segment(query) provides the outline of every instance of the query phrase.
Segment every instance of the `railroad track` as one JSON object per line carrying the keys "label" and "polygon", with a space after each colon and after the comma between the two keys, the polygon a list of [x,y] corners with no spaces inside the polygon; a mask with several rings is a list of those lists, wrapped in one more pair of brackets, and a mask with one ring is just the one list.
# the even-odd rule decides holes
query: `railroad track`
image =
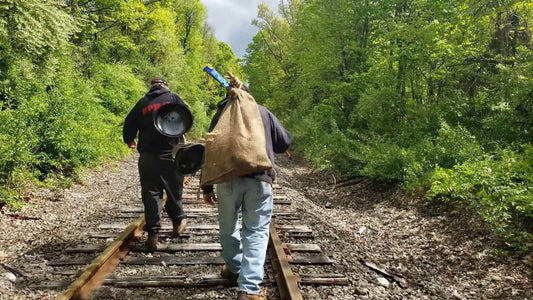
{"label": "railroad track", "polygon": [[[31,287],[37,289],[64,289],[55,299],[72,299],[107,298],[99,293],[104,287],[115,289],[137,288],[135,290],[151,288],[211,289],[216,290],[223,286],[231,286],[230,282],[218,275],[221,266],[224,262],[220,255],[221,247],[218,241],[218,222],[216,208],[197,200],[198,178],[193,178],[184,189],[184,209],[189,221],[184,234],[178,239],[171,239],[171,222],[166,218],[162,219],[161,240],[156,253],[145,254],[143,242],[146,237],[141,230],[144,223],[142,204],[123,207],[116,212],[114,222],[102,223],[96,231],[84,233],[91,243],[83,243],[75,247],[63,249],[61,257],[46,262],[49,266],[56,268],[55,275],[67,276],[64,281],[42,282]],[[270,235],[265,274],[263,285],[267,292],[268,299],[306,299],[299,288],[304,285],[349,285],[348,279],[342,274],[317,272],[296,274],[293,270],[295,266],[301,265],[312,266],[319,270],[321,266],[331,266],[334,262],[323,253],[320,245],[312,244],[313,230],[304,223],[299,212],[291,207],[291,202],[283,193],[283,188],[274,186],[274,214],[270,229]],[[162,217],[166,217],[166,213],[162,213]]]}

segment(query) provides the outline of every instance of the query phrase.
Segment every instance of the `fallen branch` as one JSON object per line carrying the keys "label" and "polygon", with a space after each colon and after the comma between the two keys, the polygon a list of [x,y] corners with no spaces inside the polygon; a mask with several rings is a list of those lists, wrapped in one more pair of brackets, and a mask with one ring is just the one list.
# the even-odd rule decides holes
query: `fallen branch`
{"label": "fallen branch", "polygon": [[345,181],[340,182],[334,187],[336,188],[348,186],[354,185],[359,183],[363,181],[365,179],[361,177],[360,177],[358,178],[357,178]]}
{"label": "fallen branch", "polygon": [[24,215],[14,214],[6,214],[6,216],[21,220],[40,220],[43,218],[38,217],[22,216]]}
{"label": "fallen branch", "polygon": [[22,272],[9,265],[5,263],[0,263],[1,266],[8,271],[12,273],[18,277],[23,277],[21,278],[27,277]]}
{"label": "fallen branch", "polygon": [[360,258],[360,262],[364,265],[373,270],[387,277],[391,280],[396,282],[399,286],[403,288],[407,288],[408,284],[404,276],[400,274],[388,271],[382,268],[371,262],[366,261]]}

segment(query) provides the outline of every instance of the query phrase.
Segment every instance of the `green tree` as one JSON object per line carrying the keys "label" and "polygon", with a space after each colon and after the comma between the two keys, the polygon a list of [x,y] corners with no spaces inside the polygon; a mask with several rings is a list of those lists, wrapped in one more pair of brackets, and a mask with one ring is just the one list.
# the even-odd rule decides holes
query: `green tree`
{"label": "green tree", "polygon": [[204,24],[205,9],[198,0],[133,1],[113,0],[68,0],[64,1],[6,0],[0,2],[0,105],[0,207],[4,202],[16,207],[22,203],[17,201],[32,184],[48,184],[55,186],[76,177],[77,172],[85,166],[98,164],[104,160],[117,158],[130,152],[121,142],[121,127],[125,115],[145,92],[150,79],[156,76],[164,76],[173,90],[191,107],[195,116],[195,126],[190,136],[199,136],[205,131],[209,121],[210,108],[222,94],[223,89],[212,85],[202,70],[207,63],[215,64],[219,68],[231,70],[242,75],[239,62],[227,45],[218,43],[210,29]]}
{"label": "green tree", "polygon": [[[512,153],[521,161],[533,139],[531,129],[533,50],[531,40],[533,3],[515,0],[503,1],[434,1],[412,0],[361,1],[349,0],[283,1],[278,16],[262,4],[255,24],[260,29],[248,48],[244,68],[249,77],[252,91],[264,99],[267,106],[281,115],[295,137],[295,145],[304,151],[309,161],[319,168],[333,168],[346,176],[363,175],[373,179],[399,183],[406,189],[426,189],[433,186],[445,191],[450,184],[475,184],[475,179],[461,174],[471,169],[487,163],[487,158],[502,152]],[[435,174],[455,173],[454,180],[438,183]],[[485,197],[495,209],[501,209],[497,195]],[[508,194],[522,195],[517,185],[507,184]],[[505,160],[490,160],[490,164],[503,164]],[[530,176],[527,168],[521,178]],[[519,215],[524,217],[526,213],[517,209]]]}

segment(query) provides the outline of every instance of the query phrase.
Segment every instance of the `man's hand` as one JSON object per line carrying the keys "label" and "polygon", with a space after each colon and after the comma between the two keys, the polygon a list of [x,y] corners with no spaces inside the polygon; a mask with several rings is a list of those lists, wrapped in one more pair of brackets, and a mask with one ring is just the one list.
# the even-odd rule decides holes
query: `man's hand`
{"label": "man's hand", "polygon": [[215,204],[217,201],[217,199],[214,192],[209,192],[211,193],[204,194],[203,197],[204,201],[206,204],[215,205]]}
{"label": "man's hand", "polygon": [[228,70],[227,72],[229,80],[231,86],[236,87],[245,91],[246,91],[246,89],[241,81],[235,76],[230,72]]}
{"label": "man's hand", "polygon": [[134,140],[133,142],[127,143],[126,143],[129,148],[132,149],[136,149],[136,143]]}

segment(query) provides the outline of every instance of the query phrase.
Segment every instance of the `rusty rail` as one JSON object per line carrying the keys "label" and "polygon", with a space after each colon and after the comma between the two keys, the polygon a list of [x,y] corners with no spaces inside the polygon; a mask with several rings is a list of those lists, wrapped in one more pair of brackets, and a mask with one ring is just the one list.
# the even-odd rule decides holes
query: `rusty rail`
{"label": "rusty rail", "polygon": [[293,273],[288,261],[281,241],[276,231],[274,222],[271,222],[270,227],[270,234],[268,250],[270,254],[272,263],[276,276],[276,280],[280,294],[282,300],[303,300],[298,284],[298,277]]}
{"label": "rusty rail", "polygon": [[82,275],[75,281],[61,294],[54,299],[59,300],[82,299],[88,299],[91,292],[95,289],[100,286],[107,276],[114,272],[120,261],[123,258],[129,253],[128,245],[129,243],[140,236],[141,229],[145,222],[144,216],[140,216],[134,223],[130,224],[106,250],[92,261],[92,262]]}
{"label": "rusty rail", "polygon": [[[322,252],[317,245],[313,248],[305,247],[294,249],[289,245],[283,244],[279,236],[273,218],[269,229],[270,233],[268,249],[280,298],[284,300],[304,300],[298,284],[339,284],[344,285],[349,284],[344,276],[341,277],[337,274],[304,274],[300,279],[300,275],[293,273],[290,264],[332,264],[329,258],[320,256],[306,257],[305,261],[287,253],[293,251]],[[96,258],[91,263],[80,277],[76,280],[61,294],[54,299],[59,300],[88,299],[93,291],[103,284],[110,284],[110,280],[106,278],[114,272],[117,267],[130,251],[129,247],[136,238],[137,240],[142,232],[142,227],[145,223],[144,216],[140,216],[121,233],[119,237]],[[199,277],[196,285],[188,283],[182,278],[169,277],[162,277],[157,280],[149,282],[136,282],[129,285],[128,280],[115,282],[114,285],[119,286],[146,287],[153,286],[207,286],[225,284],[218,278],[206,277],[210,283]],[[278,230],[291,230],[291,224],[278,227]],[[220,264],[215,260],[213,264]],[[302,246],[310,246],[304,244]]]}

